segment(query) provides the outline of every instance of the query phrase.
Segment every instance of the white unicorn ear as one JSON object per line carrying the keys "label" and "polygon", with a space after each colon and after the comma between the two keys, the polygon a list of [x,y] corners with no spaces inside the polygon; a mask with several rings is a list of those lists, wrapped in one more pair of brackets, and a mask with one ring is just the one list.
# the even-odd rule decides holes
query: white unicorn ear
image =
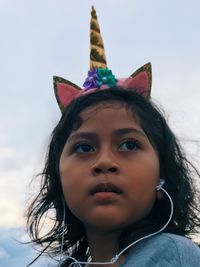
{"label": "white unicorn ear", "polygon": [[65,107],[72,101],[80,94],[82,89],[76,85],[71,82],[60,77],[55,76],[53,77],[54,83],[54,90],[57,101],[59,106],[61,110],[61,112],[63,112]]}

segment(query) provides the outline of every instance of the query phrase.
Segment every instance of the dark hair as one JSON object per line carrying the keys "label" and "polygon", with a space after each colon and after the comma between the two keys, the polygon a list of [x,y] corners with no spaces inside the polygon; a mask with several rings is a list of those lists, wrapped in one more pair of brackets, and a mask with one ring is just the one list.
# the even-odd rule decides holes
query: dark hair
{"label": "dark hair", "polygon": [[[200,225],[200,219],[197,214],[198,213],[196,191],[193,182],[193,176],[200,176],[198,172],[192,164],[187,160],[183,151],[179,143],[167,124],[162,113],[152,102],[145,99],[135,92],[114,87],[108,90],[97,91],[80,97],[73,101],[65,110],[58,124],[53,132],[47,155],[45,168],[42,174],[42,181],[39,193],[28,209],[27,217],[27,228],[33,242],[43,246],[51,255],[59,255],[62,241],[62,233],[64,228],[64,244],[63,248],[64,254],[75,257],[78,260],[87,261],[89,256],[88,244],[83,225],[71,212],[63,200],[63,196],[59,172],[59,161],[64,146],[72,130],[77,129],[82,123],[80,113],[88,107],[96,106],[101,104],[115,102],[122,103],[127,108],[131,110],[138,119],[140,124],[157,152],[159,157],[160,167],[160,177],[164,178],[166,182],[164,187],[170,195],[174,204],[174,212],[172,220],[164,231],[177,234],[184,236],[195,233]],[[170,205],[168,197],[164,197],[163,200],[156,200],[153,208],[148,216],[140,221],[131,225],[124,230],[119,240],[119,247],[124,249],[124,246],[137,238],[145,235],[159,229],[165,224],[169,217],[170,211]],[[52,228],[45,234],[41,237],[39,229],[41,222],[45,215],[51,208],[55,213],[50,217],[54,224]],[[66,212],[65,226],[63,229],[64,207]],[[62,266],[69,266],[70,260],[66,259]]]}

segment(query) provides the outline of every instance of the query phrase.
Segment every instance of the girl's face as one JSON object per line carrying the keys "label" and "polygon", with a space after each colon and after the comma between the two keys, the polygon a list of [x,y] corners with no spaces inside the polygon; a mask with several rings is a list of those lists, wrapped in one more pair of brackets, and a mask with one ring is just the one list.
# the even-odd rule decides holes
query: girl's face
{"label": "girl's face", "polygon": [[92,229],[101,230],[119,230],[139,220],[148,214],[151,210],[156,197],[156,187],[159,181],[159,160],[157,154],[137,120],[127,108],[117,103],[115,103],[105,106],[91,107],[82,112],[81,116],[83,123],[79,128],[71,133],[64,147],[60,160],[60,172],[61,182],[65,199],[69,208],[76,217],[83,222],[86,230]]}

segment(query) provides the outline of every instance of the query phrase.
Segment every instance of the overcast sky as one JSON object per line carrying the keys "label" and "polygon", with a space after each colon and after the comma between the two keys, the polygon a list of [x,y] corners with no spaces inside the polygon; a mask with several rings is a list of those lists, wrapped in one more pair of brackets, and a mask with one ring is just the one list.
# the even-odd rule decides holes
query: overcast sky
{"label": "overcast sky", "polygon": [[117,77],[127,77],[144,64],[151,61],[153,69],[153,75],[152,98],[164,108],[170,124],[172,128],[181,140],[193,162],[200,163],[200,118],[200,29],[200,0],[170,0],[166,1],[154,0],[100,0],[86,1],[48,0],[19,0],[15,1],[7,0],[0,0],[0,74],[1,80],[0,99],[0,231],[4,232],[4,243],[0,235],[0,261],[5,260],[4,267],[12,266],[11,261],[15,262],[15,267],[23,267],[22,262],[16,263],[16,256],[15,249],[19,249],[18,245],[11,247],[6,246],[6,232],[10,237],[19,233],[24,224],[23,214],[26,200],[33,191],[34,183],[29,187],[29,182],[34,175],[41,171],[44,157],[50,134],[60,117],[60,112],[54,98],[52,76],[57,75],[70,80],[81,86],[87,74],[89,66],[89,25],[91,5],[95,5],[104,41],[108,66]]}

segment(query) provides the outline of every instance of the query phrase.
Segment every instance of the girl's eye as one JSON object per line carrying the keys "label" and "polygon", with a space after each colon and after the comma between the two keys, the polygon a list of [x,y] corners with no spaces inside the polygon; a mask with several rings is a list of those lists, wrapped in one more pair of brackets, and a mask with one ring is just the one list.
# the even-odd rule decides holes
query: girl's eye
{"label": "girl's eye", "polygon": [[121,147],[119,147],[121,151],[131,151],[136,150],[141,147],[140,146],[139,142],[135,140],[136,141],[130,140],[124,142],[119,146]]}
{"label": "girl's eye", "polygon": [[94,150],[94,148],[90,145],[86,143],[78,143],[80,144],[76,144],[74,148],[74,152],[77,153],[81,153],[79,154],[83,153],[87,153],[95,151]]}

